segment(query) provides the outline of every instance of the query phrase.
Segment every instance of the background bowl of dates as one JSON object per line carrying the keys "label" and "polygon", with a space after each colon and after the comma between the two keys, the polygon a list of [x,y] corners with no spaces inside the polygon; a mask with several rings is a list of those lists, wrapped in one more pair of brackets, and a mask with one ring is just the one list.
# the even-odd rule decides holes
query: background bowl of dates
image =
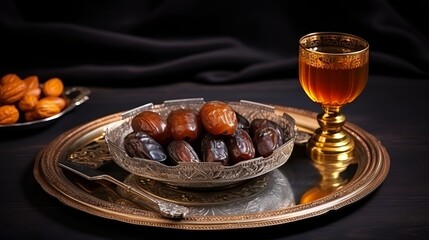
{"label": "background bowl of dates", "polygon": [[[294,119],[288,114],[279,115],[274,112],[274,107],[265,104],[243,100],[235,102],[205,101],[201,98],[167,100],[160,104],[149,103],[128,111],[120,113],[123,119],[107,125],[105,139],[114,162],[132,174],[159,181],[175,186],[193,188],[202,188],[226,186],[263,175],[283,165],[288,160],[292,153],[297,130]],[[196,119],[192,120],[196,126],[185,125],[192,132],[197,129],[195,137],[186,137],[182,139],[162,138],[155,138],[143,131],[135,131],[132,125],[138,115],[144,112],[158,113],[164,126],[159,123],[149,124],[152,130],[156,130],[174,128],[174,126],[168,126],[172,113],[191,109],[196,115]],[[237,115],[237,128],[233,134],[214,136],[206,131],[201,121],[200,111],[204,105],[212,102],[226,103]],[[172,121],[180,122],[184,119],[189,121],[189,115]],[[250,136],[252,147],[246,141]],[[213,114],[224,114],[224,111],[218,111]],[[268,130],[262,127],[268,124],[270,126]],[[226,116],[218,116],[225,121]],[[240,157],[240,154],[252,157]],[[242,152],[237,155],[237,150]]]}

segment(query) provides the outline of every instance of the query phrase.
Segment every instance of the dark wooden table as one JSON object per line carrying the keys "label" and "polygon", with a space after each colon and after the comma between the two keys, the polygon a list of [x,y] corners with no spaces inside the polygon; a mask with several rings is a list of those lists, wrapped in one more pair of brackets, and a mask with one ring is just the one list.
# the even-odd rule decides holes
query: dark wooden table
{"label": "dark wooden table", "polygon": [[102,218],[85,213],[65,205],[44,191],[33,176],[34,159],[43,147],[64,131],[104,116],[133,108],[148,102],[161,103],[163,100],[196,97],[211,99],[238,100],[243,99],[267,103],[294,107],[319,112],[320,108],[311,102],[301,89],[296,79],[290,79],[228,85],[202,85],[195,83],[179,83],[171,85],[135,88],[114,88],[90,87],[91,93],[90,100],[66,115],[52,126],[38,131],[22,133],[0,133],[0,179],[1,189],[0,206],[1,226],[0,239],[169,239],[224,239],[236,236],[242,239],[412,239],[424,239],[429,233],[429,162],[428,157],[429,136],[427,110],[427,95],[429,88],[429,79],[413,79],[371,76],[368,85],[357,101],[344,108],[347,120],[359,126],[379,139],[386,148],[391,159],[390,171],[382,185],[366,197],[341,209],[316,217],[291,223],[254,229],[215,231],[187,231],[139,226]]}

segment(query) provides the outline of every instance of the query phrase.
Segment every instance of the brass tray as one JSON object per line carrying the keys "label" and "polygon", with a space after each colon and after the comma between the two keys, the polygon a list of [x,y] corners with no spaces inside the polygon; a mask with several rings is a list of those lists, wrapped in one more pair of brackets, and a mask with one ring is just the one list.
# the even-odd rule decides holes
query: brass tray
{"label": "brass tray", "polygon": [[[336,171],[331,169],[327,172],[322,172],[312,165],[305,152],[303,144],[296,142],[292,155],[286,164],[271,172],[233,187],[208,191],[199,191],[174,188],[155,181],[129,174],[123,181],[160,199],[188,205],[192,213],[180,220],[167,219],[144,207],[144,201],[104,181],[92,182],[65,171],[59,167],[58,162],[65,159],[80,162],[97,168],[112,160],[104,139],[105,128],[122,118],[119,112],[90,122],[65,132],[46,146],[36,157],[33,172],[37,181],[47,193],[69,206],[96,216],[137,225],[165,228],[189,230],[217,230],[253,228],[284,224],[318,216],[332,210],[336,210],[362,199],[382,184],[388,173],[390,165],[390,159],[386,150],[375,137],[352,123],[346,123],[345,129],[356,142],[356,158],[346,166],[342,166]],[[274,106],[278,114],[288,113],[295,119],[299,131],[310,133],[317,129],[316,113],[304,110],[282,106]]]}

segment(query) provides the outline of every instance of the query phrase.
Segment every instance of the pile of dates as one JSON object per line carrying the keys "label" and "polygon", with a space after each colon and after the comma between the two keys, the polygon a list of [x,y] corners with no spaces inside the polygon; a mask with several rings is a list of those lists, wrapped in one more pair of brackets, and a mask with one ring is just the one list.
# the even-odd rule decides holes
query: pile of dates
{"label": "pile of dates", "polygon": [[126,135],[124,139],[124,149],[129,156],[155,160],[170,165],[176,165],[180,162],[220,162],[223,166],[228,166],[260,156],[265,157],[271,155],[273,151],[286,141],[284,129],[277,123],[268,119],[254,119],[250,122],[225,102],[219,101],[210,101],[204,103],[199,110],[186,108],[171,110],[165,120],[159,113],[150,110],[144,111],[132,118],[131,125],[133,131]]}
{"label": "pile of dates", "polygon": [[67,104],[66,99],[62,97],[64,86],[63,81],[59,78],[51,78],[40,84],[38,76],[32,75],[22,79],[15,73],[11,73],[3,76],[0,80],[0,125],[6,125],[24,122],[29,122],[50,117],[63,111]]}

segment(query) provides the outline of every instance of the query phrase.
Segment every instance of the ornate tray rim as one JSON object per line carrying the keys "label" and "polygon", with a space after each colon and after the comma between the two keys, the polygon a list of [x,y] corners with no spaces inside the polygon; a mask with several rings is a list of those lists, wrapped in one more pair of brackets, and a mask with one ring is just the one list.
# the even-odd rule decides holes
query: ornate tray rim
{"label": "ornate tray rim", "polygon": [[[346,123],[345,130],[365,149],[364,153],[365,157],[361,161],[355,176],[347,185],[323,198],[307,203],[272,211],[252,214],[225,216],[191,216],[179,221],[170,220],[148,210],[130,208],[114,203],[103,201],[82,191],[70,182],[58,165],[59,159],[70,154],[71,148],[85,144],[88,140],[101,135],[108,124],[121,120],[121,113],[116,113],[90,122],[69,130],[60,135],[51,142],[36,156],[33,173],[37,181],[47,193],[69,206],[96,216],[132,224],[163,228],[190,230],[218,230],[263,227],[288,223],[314,217],[351,204],[363,198],[380,186],[388,175],[390,164],[390,159],[387,151],[380,141],[366,131],[351,123]],[[276,112],[281,115],[285,112],[295,118],[299,131],[312,132],[317,126],[316,113],[305,110],[283,106],[274,106]]]}

